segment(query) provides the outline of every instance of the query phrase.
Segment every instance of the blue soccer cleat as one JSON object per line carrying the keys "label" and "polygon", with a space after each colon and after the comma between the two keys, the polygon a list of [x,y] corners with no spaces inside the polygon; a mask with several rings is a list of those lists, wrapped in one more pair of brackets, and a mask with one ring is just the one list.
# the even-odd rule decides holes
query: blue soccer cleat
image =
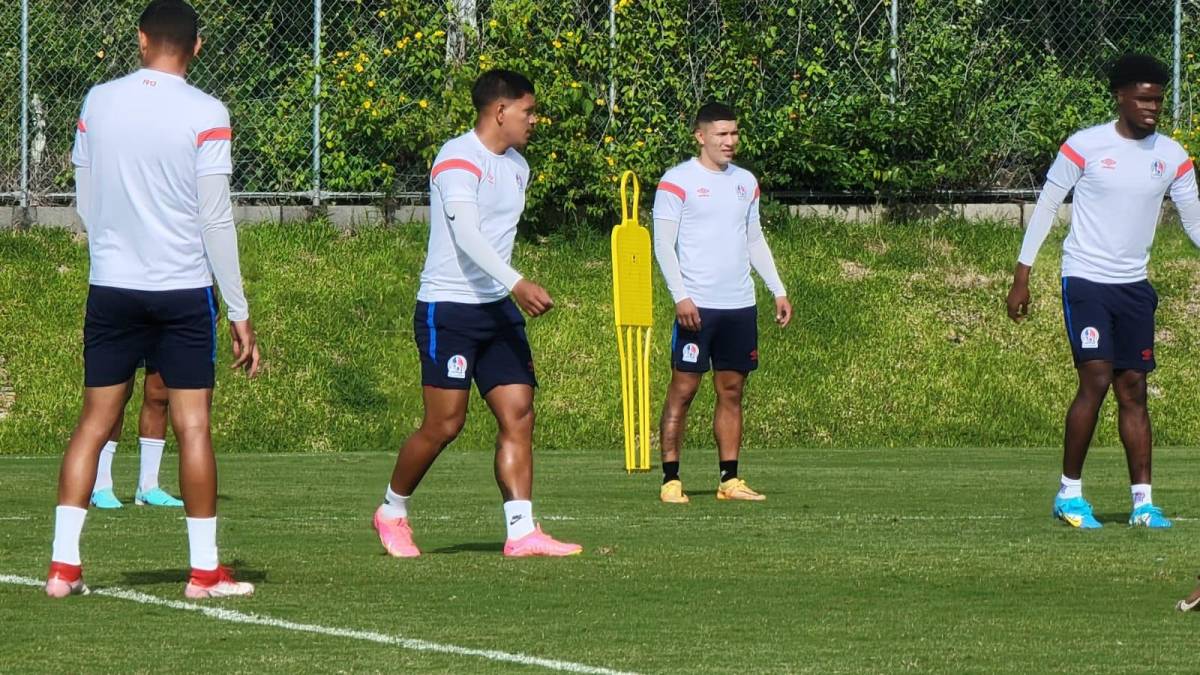
{"label": "blue soccer cleat", "polygon": [[1129,525],[1134,526],[1141,526],[1153,529],[1167,529],[1172,527],[1172,522],[1164,516],[1161,509],[1151,504],[1147,503],[1133,510],[1129,519]]}
{"label": "blue soccer cleat", "polygon": [[93,492],[91,496],[90,502],[92,506],[103,509],[118,509],[123,507],[122,503],[116,498],[112,488],[98,490]]}
{"label": "blue soccer cleat", "polygon": [[159,487],[156,487],[144,492],[139,489],[136,493],[135,498],[135,504],[140,506],[144,505],[164,507],[184,507],[184,502],[172,496]]}
{"label": "blue soccer cleat", "polygon": [[1075,528],[1084,529],[1097,529],[1102,527],[1101,523],[1094,518],[1091,504],[1081,497],[1066,499],[1055,497],[1052,515],[1056,518]]}

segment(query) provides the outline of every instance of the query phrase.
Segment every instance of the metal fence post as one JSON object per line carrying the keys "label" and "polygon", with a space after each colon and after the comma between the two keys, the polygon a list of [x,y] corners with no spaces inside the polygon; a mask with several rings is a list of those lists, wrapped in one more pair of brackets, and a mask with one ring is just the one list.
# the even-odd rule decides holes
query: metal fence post
{"label": "metal fence post", "polygon": [[1173,91],[1172,101],[1173,121],[1173,128],[1178,129],[1180,124],[1181,116],[1181,46],[1182,0],[1175,0],[1174,7],[1173,54],[1172,87]]}
{"label": "metal fence post", "polygon": [[29,98],[29,5],[28,0],[21,0],[20,49],[20,95],[21,99],[20,120],[20,207],[25,208],[30,206],[29,191],[29,140],[28,136]]}
{"label": "metal fence post", "polygon": [[313,67],[314,73],[312,127],[312,203],[315,207],[321,204],[321,131],[320,127],[321,115],[321,103],[320,99],[321,81],[321,50],[322,0],[314,0],[313,29]]}
{"label": "metal fence post", "polygon": [[890,17],[890,35],[891,41],[890,52],[891,74],[892,83],[891,84],[890,102],[895,105],[898,88],[898,0],[891,0]]}
{"label": "metal fence post", "polygon": [[615,80],[613,76],[613,65],[615,57],[616,45],[616,6],[617,0],[610,0],[609,5],[609,44],[610,50],[608,62],[608,78],[609,82],[608,101],[609,118],[612,119],[615,102]]}

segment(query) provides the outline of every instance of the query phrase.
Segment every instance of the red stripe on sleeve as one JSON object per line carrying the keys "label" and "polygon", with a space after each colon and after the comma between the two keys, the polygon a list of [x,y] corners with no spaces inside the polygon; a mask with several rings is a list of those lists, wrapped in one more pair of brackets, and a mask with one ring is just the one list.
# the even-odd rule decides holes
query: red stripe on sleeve
{"label": "red stripe on sleeve", "polygon": [[761,191],[760,186],[756,185],[756,187],[754,195],[754,199],[759,199],[761,195]]}
{"label": "red stripe on sleeve", "polygon": [[431,179],[435,178],[441,173],[448,170],[457,169],[465,170],[475,175],[477,179],[482,179],[482,172],[480,168],[470,161],[462,159],[448,159],[434,166],[431,171]]}
{"label": "red stripe on sleeve", "polygon": [[232,132],[230,127],[221,127],[207,130],[200,133],[197,137],[197,147],[208,141],[217,141],[221,140],[232,141]]}
{"label": "red stripe on sleeve", "polygon": [[1175,176],[1176,180],[1177,179],[1185,175],[1189,171],[1194,169],[1194,165],[1193,161],[1190,157],[1182,163],[1177,169]]}
{"label": "red stripe on sleeve", "polygon": [[1077,165],[1080,169],[1084,169],[1086,163],[1084,158],[1072,148],[1068,144],[1064,143],[1060,148],[1060,152],[1072,162]]}
{"label": "red stripe on sleeve", "polygon": [[666,181],[661,181],[656,188],[659,190],[666,191],[678,197],[682,201],[686,201],[686,193],[684,189],[677,185]]}
{"label": "red stripe on sleeve", "polygon": [[77,130],[86,133],[87,131],[86,125],[81,117],[77,121]]}

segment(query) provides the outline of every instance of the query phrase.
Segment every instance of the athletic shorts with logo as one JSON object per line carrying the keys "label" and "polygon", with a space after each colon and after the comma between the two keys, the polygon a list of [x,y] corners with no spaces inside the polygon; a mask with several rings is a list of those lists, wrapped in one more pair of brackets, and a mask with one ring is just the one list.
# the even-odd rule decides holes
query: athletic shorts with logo
{"label": "athletic shorts with logo", "polygon": [[448,302],[417,302],[414,314],[414,333],[421,359],[423,385],[449,389],[469,389],[472,379],[481,395],[485,395],[496,386],[511,384],[537,385],[530,346],[525,331],[525,320],[513,300],[507,298],[497,301],[479,304]]}
{"label": "athletic shorts with logo", "polygon": [[151,364],[161,375],[167,388],[188,389],[213,388],[216,353],[216,301],[212,287],[162,291],[145,291],[93,285],[89,287],[84,328],[85,387],[105,387],[123,383],[132,378],[141,363]]}
{"label": "athletic shorts with logo", "polygon": [[715,309],[699,308],[701,327],[699,331],[690,331],[675,323],[672,339],[672,366],[679,371],[703,373],[711,369],[747,372],[755,370],[758,364],[757,337],[757,309],[753,306],[736,309]]}
{"label": "athletic shorts with logo", "polygon": [[1076,366],[1088,361],[1100,360],[1112,362],[1114,368],[1152,371],[1156,366],[1154,351],[1155,312],[1158,305],[1158,295],[1147,280],[1130,283],[1112,284],[1094,282],[1080,277],[1063,277],[1062,282],[1062,295],[1066,328]]}

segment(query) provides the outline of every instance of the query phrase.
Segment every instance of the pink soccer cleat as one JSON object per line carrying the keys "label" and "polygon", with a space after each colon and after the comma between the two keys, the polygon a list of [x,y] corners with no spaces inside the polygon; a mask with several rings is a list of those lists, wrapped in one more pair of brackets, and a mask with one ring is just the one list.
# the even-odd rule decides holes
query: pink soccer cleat
{"label": "pink soccer cleat", "polygon": [[420,551],[413,542],[412,531],[407,518],[388,518],[383,513],[382,505],[374,514],[374,527],[378,533],[382,544],[389,555],[401,558],[411,558],[420,556]]}
{"label": "pink soccer cleat", "polygon": [[52,561],[47,578],[45,589],[47,596],[53,598],[62,598],[74,595],[85,595],[90,592],[82,579],[82,566],[74,565]]}
{"label": "pink soccer cleat", "polygon": [[559,542],[543,532],[539,523],[534,531],[518,539],[510,539],[506,541],[503,552],[505,557],[528,557],[537,556],[560,557],[582,554],[582,545]]}
{"label": "pink soccer cleat", "polygon": [[220,565],[214,570],[202,570],[192,569],[189,581],[185,588],[185,597],[193,599],[222,598],[226,597],[249,596],[253,594],[255,589],[252,583],[244,582],[239,582],[234,579],[230,568]]}

